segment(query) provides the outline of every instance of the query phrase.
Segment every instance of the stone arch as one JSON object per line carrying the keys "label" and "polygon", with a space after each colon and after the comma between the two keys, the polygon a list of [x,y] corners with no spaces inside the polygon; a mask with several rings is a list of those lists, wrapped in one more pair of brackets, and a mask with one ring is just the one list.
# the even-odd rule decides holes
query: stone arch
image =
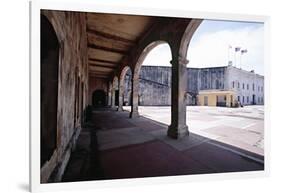
{"label": "stone arch", "polygon": [[116,75],[113,77],[112,86],[112,87],[111,102],[112,100],[111,105],[111,106],[115,108],[115,106],[118,106],[119,100],[119,94],[118,85],[119,85],[118,81],[118,77]]}
{"label": "stone arch", "polygon": [[150,52],[152,50],[156,47],[161,44],[168,44],[172,55],[172,51],[170,43],[168,41],[160,40],[155,40],[145,45],[143,51],[142,49],[140,55],[135,59],[137,59],[135,64],[133,67],[132,77],[131,102],[131,110],[130,117],[138,116],[138,112],[139,94],[139,76],[141,67],[146,57]]}
{"label": "stone arch", "polygon": [[125,66],[121,71],[119,79],[120,81],[119,82],[125,81],[124,80],[125,76],[129,69],[130,70],[131,70],[130,66]]}
{"label": "stone arch", "polygon": [[118,89],[118,77],[115,75],[112,82],[112,88],[114,89]]}
{"label": "stone arch", "polygon": [[181,40],[178,53],[178,59],[181,61],[185,61],[183,62],[188,63],[188,61],[186,61],[187,53],[189,45],[190,42],[193,36],[193,35],[203,20],[201,19],[192,19],[189,24],[188,24],[182,37]]}
{"label": "stone arch", "polygon": [[140,55],[137,59],[137,60],[133,68],[133,79],[138,79],[139,77],[140,70],[144,60],[145,60],[146,57],[150,52],[152,50],[159,45],[164,44],[168,44],[171,52],[171,56],[172,54],[172,50],[170,45],[168,41],[161,40],[158,40],[154,41],[145,46]]}
{"label": "stone arch", "polygon": [[[119,78],[119,98],[118,111],[122,111],[123,109],[123,105],[125,101],[126,98],[126,104],[129,104],[130,97],[125,97],[125,77],[128,71],[132,74],[132,70],[131,70],[130,66],[124,66],[121,71]],[[131,80],[130,81],[131,83]]]}
{"label": "stone arch", "polygon": [[41,27],[40,31],[41,35],[40,40],[41,44],[40,53],[40,66],[41,70],[40,75],[41,80],[40,81],[41,94],[40,103],[40,114],[41,112],[40,121],[41,139],[40,143],[41,155],[41,168],[43,164],[51,158],[54,152],[57,147],[57,119],[58,97],[59,63],[60,51],[60,46],[58,38],[53,26],[46,16],[41,14]]}

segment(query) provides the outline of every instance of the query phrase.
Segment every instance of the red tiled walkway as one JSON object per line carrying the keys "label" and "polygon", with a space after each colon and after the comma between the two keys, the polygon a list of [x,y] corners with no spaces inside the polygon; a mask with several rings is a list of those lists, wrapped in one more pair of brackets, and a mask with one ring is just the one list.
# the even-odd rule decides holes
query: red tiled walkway
{"label": "red tiled walkway", "polygon": [[[193,134],[181,140],[175,140],[171,139],[166,136],[167,127],[142,117],[133,119],[128,118],[128,112],[118,112],[107,110],[109,111],[94,111],[93,116],[93,124],[96,132],[98,147],[98,153],[94,153],[98,158],[98,162],[88,161],[84,168],[91,168],[95,163],[101,173],[98,177],[94,174],[88,172],[88,178],[75,178],[81,174],[73,172],[71,165],[77,167],[78,159],[71,161],[66,172],[67,176],[73,181],[87,179],[87,180],[96,179],[111,179],[130,178],[145,177],[166,176],[179,175],[200,174],[224,172],[255,171],[264,169],[263,163],[257,162],[243,156],[242,155],[216,145],[213,141]],[[246,152],[241,150],[244,154]]]}

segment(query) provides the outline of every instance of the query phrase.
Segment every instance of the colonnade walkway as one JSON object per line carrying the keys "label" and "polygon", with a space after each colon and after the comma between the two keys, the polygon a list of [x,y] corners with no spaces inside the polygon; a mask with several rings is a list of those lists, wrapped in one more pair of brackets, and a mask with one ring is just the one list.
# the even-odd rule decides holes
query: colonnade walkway
{"label": "colonnade walkway", "polygon": [[76,149],[72,154],[70,160],[63,177],[63,182],[72,181],[97,180],[130,178],[164,176],[199,174],[230,172],[255,171],[264,169],[263,157],[257,155],[231,146],[214,141],[192,133],[188,136],[177,140],[167,137],[167,125],[162,124],[143,117],[129,118],[129,112],[125,111],[119,112],[110,108],[93,110],[92,122],[85,125],[78,139]]}

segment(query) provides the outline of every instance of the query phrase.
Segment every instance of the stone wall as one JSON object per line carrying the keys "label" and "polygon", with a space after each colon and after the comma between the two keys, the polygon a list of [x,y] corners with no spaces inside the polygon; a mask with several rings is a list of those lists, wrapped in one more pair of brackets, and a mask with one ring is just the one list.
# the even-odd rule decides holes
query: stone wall
{"label": "stone wall", "polygon": [[[89,91],[88,96],[89,100],[89,104],[92,104],[92,95],[94,91],[98,90],[102,90],[106,93],[107,93],[109,88],[108,87],[108,83],[107,79],[97,78],[93,77],[89,77]],[[107,102],[107,99],[106,100]]]}
{"label": "stone wall", "polygon": [[[142,66],[140,73],[140,80],[139,101],[139,105],[171,105],[171,67],[157,66]],[[225,67],[218,67],[216,68],[208,68],[204,69],[194,68],[187,68],[187,74],[188,78],[187,83],[187,105],[196,105],[196,96],[200,90],[215,89],[224,89],[224,79]],[[130,78],[125,80],[129,85],[128,81]]]}
{"label": "stone wall", "polygon": [[[263,104],[264,98],[264,78],[260,75],[230,66],[222,66],[224,67],[202,68],[187,68],[187,105],[196,105],[196,97],[200,90],[235,90],[236,98],[239,96],[241,97],[240,101],[242,102],[244,95],[244,100],[243,104],[253,104],[253,96],[254,94],[256,99],[255,104]],[[139,105],[171,105],[171,67],[157,66],[142,66],[140,73]],[[130,84],[131,76],[127,75],[125,82],[125,92],[125,96],[129,96],[126,98],[130,98],[129,94],[131,89]],[[234,80],[235,86],[233,89],[232,84]],[[239,81],[240,88],[237,87]],[[246,88],[249,83],[249,89]],[[249,100],[247,103],[247,96]],[[244,83],[244,89],[242,88]],[[255,88],[253,89],[253,83]]]}
{"label": "stone wall", "polygon": [[141,68],[140,75],[140,79],[139,100],[139,105],[170,105],[171,103],[171,67],[151,66],[144,66]]}
{"label": "stone wall", "polygon": [[74,12],[52,11],[42,10],[41,14],[47,17],[47,18],[52,25],[55,31],[59,41],[59,58],[58,81],[58,96],[57,119],[57,146],[52,156],[41,168],[41,183],[60,181],[65,168],[68,162],[71,153],[71,149],[75,147],[75,142],[80,132],[83,115],[83,111],[87,105],[88,97],[88,74],[87,51],[86,18],[84,13]]}
{"label": "stone wall", "polygon": [[[211,68],[198,68],[197,70],[199,74],[198,75],[197,81],[198,87],[197,94],[199,90],[204,90],[217,89],[221,90],[225,88],[224,83],[225,85],[225,73],[226,67],[215,67]],[[190,79],[190,77],[188,77],[188,82]],[[190,74],[192,74],[191,73],[187,73]],[[196,85],[195,81],[194,82]],[[189,72],[189,68],[188,71]]]}

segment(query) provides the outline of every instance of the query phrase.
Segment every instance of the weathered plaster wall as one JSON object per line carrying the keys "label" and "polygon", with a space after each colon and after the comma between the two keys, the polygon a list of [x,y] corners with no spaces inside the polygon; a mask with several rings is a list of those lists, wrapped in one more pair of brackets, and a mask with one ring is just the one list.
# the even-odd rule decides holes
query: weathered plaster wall
{"label": "weathered plaster wall", "polygon": [[171,103],[171,67],[149,66],[142,66],[140,73],[140,78],[139,101],[139,105],[170,105]]}
{"label": "weathered plaster wall", "polygon": [[88,74],[87,51],[87,44],[86,25],[85,14],[77,12],[49,11],[43,9],[40,13],[46,16],[53,26],[58,38],[60,46],[59,57],[58,105],[57,114],[57,147],[50,160],[45,163],[41,169],[41,181],[42,183],[46,182],[59,181],[70,157],[71,149],[75,146],[75,142],[81,130],[82,113],[87,104],[88,90]]}

